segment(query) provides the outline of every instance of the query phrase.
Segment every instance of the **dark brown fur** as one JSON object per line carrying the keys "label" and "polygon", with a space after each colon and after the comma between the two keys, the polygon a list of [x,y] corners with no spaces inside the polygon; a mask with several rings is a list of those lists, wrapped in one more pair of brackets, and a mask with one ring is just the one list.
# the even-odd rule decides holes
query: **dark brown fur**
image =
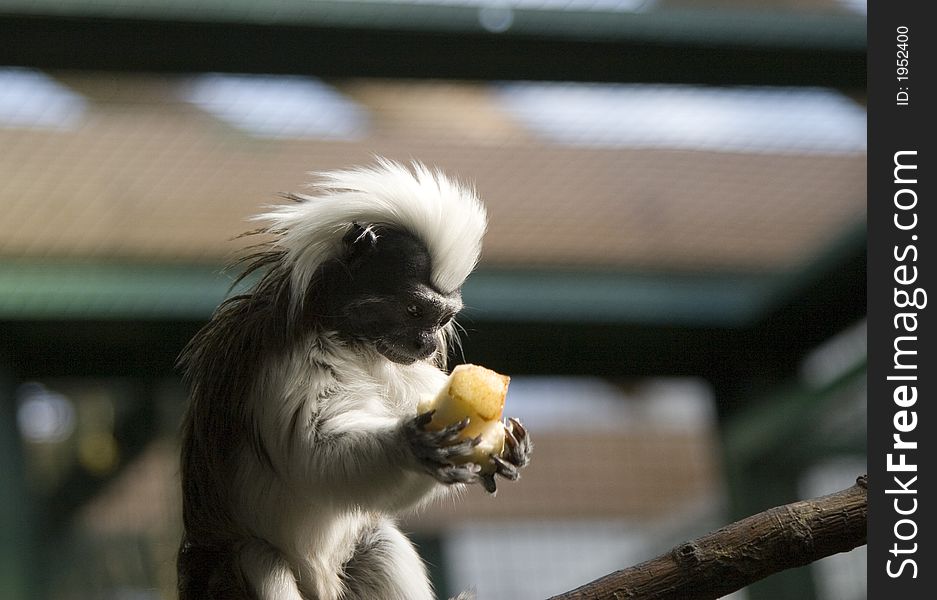
{"label": "dark brown fur", "polygon": [[290,319],[290,280],[288,270],[283,267],[284,251],[264,247],[238,262],[246,267],[234,285],[257,271],[267,270],[249,292],[231,297],[218,307],[207,324],[195,335],[182,352],[178,363],[190,388],[190,404],[183,423],[181,463],[184,533],[178,556],[179,590],[180,600],[236,599],[246,588],[234,559],[234,546],[247,535],[239,530],[231,515],[225,490],[231,478],[237,447],[246,441],[260,457],[270,464],[269,455],[253,426],[246,396],[262,360],[286,348],[296,335]]}

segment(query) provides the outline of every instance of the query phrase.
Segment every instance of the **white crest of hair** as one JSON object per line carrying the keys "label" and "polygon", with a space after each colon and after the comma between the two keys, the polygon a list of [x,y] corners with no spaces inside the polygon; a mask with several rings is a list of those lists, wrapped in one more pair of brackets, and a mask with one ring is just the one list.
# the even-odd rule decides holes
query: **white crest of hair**
{"label": "white crest of hair", "polygon": [[473,190],[415,161],[411,169],[391,160],[379,158],[373,166],[319,173],[313,194],[295,194],[298,203],[273,207],[269,212],[258,215],[253,219],[271,222],[267,231],[277,235],[276,245],[287,251],[287,261],[292,268],[293,288],[300,292],[306,290],[320,265],[340,252],[342,237],[354,223],[364,226],[383,225],[396,227],[411,233],[424,243],[431,257],[432,283],[441,293],[450,293],[458,289],[477,264],[487,223],[486,211]]}

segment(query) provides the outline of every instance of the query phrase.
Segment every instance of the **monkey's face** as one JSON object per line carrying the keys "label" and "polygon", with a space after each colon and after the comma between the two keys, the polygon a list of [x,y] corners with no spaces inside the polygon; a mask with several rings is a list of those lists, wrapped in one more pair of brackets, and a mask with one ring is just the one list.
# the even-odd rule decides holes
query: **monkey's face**
{"label": "monkey's face", "polygon": [[462,307],[460,291],[444,293],[434,288],[431,282],[430,256],[424,245],[411,235],[400,231],[377,228],[356,227],[345,236],[346,256],[334,272],[336,282],[327,300],[331,306],[328,312],[336,317],[330,321],[339,334],[355,341],[368,344],[387,359],[400,364],[408,364],[431,357],[437,350],[440,330],[448,324]]}
{"label": "monkey's face", "polygon": [[366,296],[350,306],[354,314],[350,315],[347,322],[351,329],[349,333],[357,339],[372,344],[375,349],[387,359],[400,364],[409,364],[432,356],[438,349],[438,336],[440,329],[449,323],[461,307],[461,301],[458,294],[444,295],[424,285],[418,285],[391,295]]}

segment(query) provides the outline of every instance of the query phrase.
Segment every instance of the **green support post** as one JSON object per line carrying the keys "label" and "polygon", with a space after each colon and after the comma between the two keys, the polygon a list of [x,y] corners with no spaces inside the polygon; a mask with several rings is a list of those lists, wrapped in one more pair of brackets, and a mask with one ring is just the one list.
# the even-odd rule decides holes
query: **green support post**
{"label": "green support post", "polygon": [[0,483],[0,597],[9,600],[26,600],[33,597],[31,585],[32,565],[31,557],[34,552],[29,498],[24,469],[22,449],[16,420],[15,381],[6,356],[0,352],[0,475],[3,479]]}

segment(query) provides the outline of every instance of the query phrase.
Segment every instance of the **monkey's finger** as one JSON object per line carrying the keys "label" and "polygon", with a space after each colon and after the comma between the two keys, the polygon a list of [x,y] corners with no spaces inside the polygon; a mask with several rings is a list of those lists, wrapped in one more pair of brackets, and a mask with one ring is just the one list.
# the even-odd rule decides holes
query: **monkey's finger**
{"label": "monkey's finger", "polygon": [[436,411],[435,409],[434,409],[418,415],[414,421],[414,423],[418,428],[422,429],[430,423]]}
{"label": "monkey's finger", "polygon": [[528,433],[525,427],[521,423],[518,419],[512,417],[508,419],[509,428],[512,434],[516,439],[520,440],[528,437]]}
{"label": "monkey's finger", "polygon": [[443,431],[459,433],[463,430],[469,425],[470,421],[470,417],[466,417],[461,420],[443,429]]}
{"label": "monkey's finger", "polygon": [[505,426],[504,432],[505,434],[505,444],[509,450],[513,450],[517,448],[520,444],[520,442],[512,430],[510,426]]}
{"label": "monkey's finger", "polygon": [[497,485],[493,474],[485,474],[480,477],[480,481],[482,484],[486,492],[493,495],[497,493]]}
{"label": "monkey's finger", "polygon": [[455,444],[439,447],[437,454],[441,459],[447,459],[471,455],[480,440],[476,439],[465,440]]}
{"label": "monkey's finger", "polygon": [[491,455],[491,460],[496,464],[496,473],[508,480],[515,481],[521,477],[517,466],[506,461],[500,457],[495,455]]}
{"label": "monkey's finger", "polygon": [[469,423],[468,417],[450,426],[440,430],[440,443],[445,444],[451,444],[460,440],[462,432]]}
{"label": "monkey's finger", "polygon": [[480,467],[472,463],[458,466],[451,465],[440,467],[437,471],[435,475],[437,479],[444,483],[450,484],[459,483],[473,483],[478,481]]}
{"label": "monkey's finger", "polygon": [[533,447],[530,436],[518,420],[511,418],[505,428],[505,447],[501,454],[501,457],[516,467],[524,467],[529,463],[530,457]]}

